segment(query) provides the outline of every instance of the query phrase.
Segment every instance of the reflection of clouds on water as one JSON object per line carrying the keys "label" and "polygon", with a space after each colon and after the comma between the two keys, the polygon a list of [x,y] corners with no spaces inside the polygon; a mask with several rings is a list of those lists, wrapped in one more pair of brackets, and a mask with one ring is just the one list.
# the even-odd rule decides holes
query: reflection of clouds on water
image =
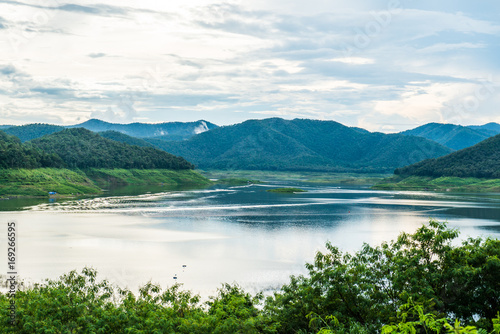
{"label": "reflection of clouds on water", "polygon": [[[135,289],[151,280],[166,287],[177,282],[205,296],[213,294],[222,282],[237,282],[245,288],[256,292],[262,290],[268,292],[288,281],[289,275],[305,273],[304,263],[313,261],[317,250],[323,251],[327,239],[344,251],[356,251],[366,242],[375,245],[395,238],[401,231],[412,232],[432,217],[450,222],[450,227],[459,228],[462,233],[461,237],[484,235],[500,236],[500,199],[498,195],[374,191],[364,188],[343,188],[309,184],[303,187],[310,192],[297,194],[272,194],[260,185],[181,191],[174,191],[136,196],[101,197],[32,206],[31,210],[20,212],[0,212],[1,217],[18,220],[23,229],[20,263],[25,274],[36,279],[47,277],[55,278],[68,271],[90,265],[98,269],[101,276],[120,286]],[[188,270],[182,270],[182,264],[188,264]]]}

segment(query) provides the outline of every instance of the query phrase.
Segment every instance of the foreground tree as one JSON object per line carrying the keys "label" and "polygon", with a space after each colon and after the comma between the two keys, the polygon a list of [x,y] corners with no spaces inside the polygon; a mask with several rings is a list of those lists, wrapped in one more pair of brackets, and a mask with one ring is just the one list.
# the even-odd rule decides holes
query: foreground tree
{"label": "foreground tree", "polygon": [[291,281],[266,302],[265,311],[280,324],[280,333],[293,333],[309,328],[312,332],[322,327],[321,323],[310,319],[336,319],[344,328],[361,327],[368,332],[377,332],[382,326],[395,321],[399,308],[411,300],[422,305],[423,310],[440,318],[459,319],[465,323],[477,325],[491,330],[491,320],[500,308],[500,241],[495,239],[468,239],[457,247],[452,246],[452,241],[458,237],[458,231],[446,228],[446,224],[431,220],[429,224],[421,227],[413,234],[403,233],[394,241],[375,247],[365,244],[361,250],[355,254],[343,253],[336,247],[327,243],[328,253],[318,252],[314,263],[306,265],[309,272],[308,276],[291,277]]}

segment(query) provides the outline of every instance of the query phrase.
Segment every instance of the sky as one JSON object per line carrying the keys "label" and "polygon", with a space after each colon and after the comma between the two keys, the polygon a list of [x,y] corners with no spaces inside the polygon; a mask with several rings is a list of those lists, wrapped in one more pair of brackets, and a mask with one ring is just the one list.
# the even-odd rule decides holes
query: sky
{"label": "sky", "polygon": [[388,133],[410,129],[429,122],[450,123],[466,125],[500,122],[500,1],[440,0],[350,0],[267,0],[237,1],[185,0],[181,1],[131,0],[64,1],[60,0],[0,0],[0,124],[46,123],[68,125],[96,118],[115,123],[188,121],[205,120],[220,125],[229,125],[247,120],[274,117],[334,120],[343,124]]}

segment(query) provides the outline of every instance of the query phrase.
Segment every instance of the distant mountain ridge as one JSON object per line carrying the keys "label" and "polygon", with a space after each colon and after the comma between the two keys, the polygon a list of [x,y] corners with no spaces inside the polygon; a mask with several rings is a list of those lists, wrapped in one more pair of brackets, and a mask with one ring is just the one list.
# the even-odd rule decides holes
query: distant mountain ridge
{"label": "distant mountain ridge", "polygon": [[249,120],[236,125],[220,127],[193,137],[186,141],[156,143],[159,147],[173,154],[182,156],[201,168],[224,169],[301,170],[342,171],[387,172],[410,163],[433,157],[449,154],[452,150],[425,138],[395,134],[371,133],[365,130],[348,127],[333,121],[323,121],[304,119],[285,120],[280,118],[271,118],[262,120]]}
{"label": "distant mountain ridge", "polygon": [[56,125],[37,123],[29,124],[19,126],[13,126],[4,130],[8,134],[13,135],[19,138],[23,143],[28,141],[34,139],[60,131],[64,130],[66,127]]}
{"label": "distant mountain ridge", "polygon": [[481,142],[475,145],[439,158],[426,160],[401,168],[396,169],[394,173],[397,175],[408,176],[414,175],[419,176],[439,177],[444,176],[467,177],[488,178],[500,178],[500,135],[496,135]]}
{"label": "distant mountain ridge", "polygon": [[176,122],[154,123],[135,123],[125,124],[111,123],[95,119],[91,119],[85,122],[71,126],[69,126],[70,128],[81,127],[96,132],[102,132],[112,130],[134,137],[143,138],[149,138],[158,137],[163,140],[183,140],[191,137],[194,135],[219,127],[212,123],[202,120],[194,122]]}
{"label": "distant mountain ridge", "polygon": [[92,119],[83,123],[69,126],[63,126],[39,123],[35,123],[18,126],[5,126],[4,130],[7,134],[14,135],[24,142],[57,132],[67,128],[76,128],[81,127],[96,132],[115,131],[130,136],[140,138],[157,138],[161,140],[185,140],[197,134],[218,127],[215,124],[202,120],[194,122],[184,122],[146,123],[138,123],[122,124],[110,123],[96,119]]}
{"label": "distant mountain ridge", "polygon": [[417,136],[429,139],[455,150],[459,150],[468,147],[472,146],[490,137],[500,133],[500,125],[496,123],[490,123],[480,126],[464,126],[451,124],[433,123],[428,123],[413,129],[401,132],[401,134]]}
{"label": "distant mountain ridge", "polygon": [[493,133],[500,134],[500,124],[493,122],[492,122],[479,126],[468,126],[469,128],[474,129],[484,130],[488,131],[492,131]]}

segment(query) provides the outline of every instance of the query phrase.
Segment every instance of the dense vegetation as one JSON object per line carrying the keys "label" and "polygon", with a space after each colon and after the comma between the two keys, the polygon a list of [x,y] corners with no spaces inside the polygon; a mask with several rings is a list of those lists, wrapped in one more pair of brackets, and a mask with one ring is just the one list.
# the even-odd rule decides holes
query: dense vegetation
{"label": "dense vegetation", "polygon": [[458,150],[472,146],[492,136],[497,135],[500,131],[495,131],[491,123],[484,126],[468,127],[451,124],[429,123],[410,130],[409,130],[400,133],[402,134],[407,135],[412,135],[426,138],[437,142],[454,150]]}
{"label": "dense vegetation", "polygon": [[309,275],[294,277],[277,292],[265,299],[262,294],[252,296],[236,285],[223,285],[215,296],[205,303],[200,303],[200,297],[182,289],[177,284],[163,291],[159,286],[149,283],[142,287],[137,295],[129,291],[114,287],[107,282],[97,280],[95,270],[84,268],[80,274],[73,271],[57,280],[23,289],[16,293],[15,303],[16,313],[14,325],[10,324],[9,301],[5,293],[0,295],[0,325],[4,333],[285,333],[432,333],[500,333],[500,251],[500,239],[469,239],[456,246],[452,245],[459,232],[447,228],[445,224],[432,221],[412,234],[403,233],[395,240],[376,247],[365,245],[355,254],[343,253],[331,244],[327,244],[327,252],[317,254],[314,263],[306,265]]}
{"label": "dense vegetation", "polygon": [[404,176],[421,176],[440,177],[445,176],[464,177],[487,178],[500,178],[500,135],[498,135],[487,139],[471,147],[455,152],[443,157],[427,160],[406,167],[395,169],[394,174]]}
{"label": "dense vegetation", "polygon": [[0,130],[0,169],[15,168],[30,168],[53,167],[63,167],[64,163],[58,155],[54,154],[48,154],[37,148],[30,145],[24,144],[16,137],[8,135],[4,132]]}
{"label": "dense vegetation", "polygon": [[200,134],[186,141],[180,142],[167,142],[155,145],[169,152],[182,156],[196,164],[201,168],[220,169],[275,170],[302,170],[374,172],[384,172],[428,158],[441,156],[451,152],[451,150],[424,138],[394,134],[371,133],[361,129],[347,127],[337,122],[301,119],[287,120],[274,118],[262,120],[251,120],[236,125],[217,128]]}
{"label": "dense vegetation", "polygon": [[34,123],[35,124],[30,124],[19,126],[13,126],[5,130],[6,133],[17,137],[22,141],[20,142],[25,142],[34,139],[57,132],[62,130],[65,128],[62,126],[48,124]]}
{"label": "dense vegetation", "polygon": [[161,140],[180,140],[189,138],[197,134],[217,127],[217,125],[202,120],[194,122],[184,122],[148,123],[138,123],[122,124],[110,123],[96,119],[92,119],[83,123],[72,126],[73,127],[81,127],[96,132],[101,132],[111,130],[119,132],[130,136],[142,138],[148,138],[155,137]]}
{"label": "dense vegetation", "polygon": [[68,129],[49,135],[31,141],[32,145],[50,154],[58,154],[69,168],[123,168],[128,169],[132,168],[145,169],[171,169],[175,170],[186,169],[192,169],[194,166],[182,158],[154,148],[133,146],[127,144],[104,138],[97,134],[82,128]]}

